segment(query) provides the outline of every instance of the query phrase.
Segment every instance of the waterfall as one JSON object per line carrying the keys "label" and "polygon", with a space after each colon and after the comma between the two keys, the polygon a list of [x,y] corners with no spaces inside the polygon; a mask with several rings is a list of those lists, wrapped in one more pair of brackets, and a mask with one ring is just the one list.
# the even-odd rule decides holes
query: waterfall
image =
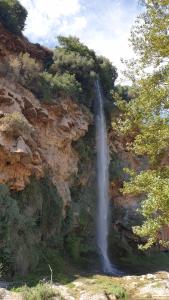
{"label": "waterfall", "polygon": [[98,200],[97,223],[97,244],[102,265],[103,271],[111,274],[115,272],[116,270],[112,265],[109,258],[108,253],[108,232],[109,226],[108,222],[109,206],[109,178],[108,173],[109,161],[108,154],[107,133],[104,113],[103,100],[99,81],[95,81],[97,101],[96,102],[96,136],[97,144],[96,142],[97,150],[97,169],[98,191]]}

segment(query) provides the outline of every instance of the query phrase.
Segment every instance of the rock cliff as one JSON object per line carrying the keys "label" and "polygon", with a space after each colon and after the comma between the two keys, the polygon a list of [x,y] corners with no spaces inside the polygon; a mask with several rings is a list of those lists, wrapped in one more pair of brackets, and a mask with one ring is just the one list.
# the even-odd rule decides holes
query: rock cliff
{"label": "rock cliff", "polygon": [[[58,213],[63,220],[68,218],[68,208],[72,206],[71,187],[78,172],[78,165],[80,158],[79,154],[74,148],[73,143],[75,143],[87,133],[89,125],[93,123],[93,117],[89,110],[82,105],[76,103],[73,99],[66,97],[57,100],[52,104],[42,104],[28,89],[17,82],[14,77],[5,76],[4,69],[9,58],[16,59],[20,53],[29,53],[30,57],[35,58],[38,63],[42,65],[52,58],[52,52],[38,45],[31,44],[27,39],[22,36],[18,37],[7,31],[1,24],[0,26],[0,113],[0,185],[6,185],[12,194],[13,199],[17,199],[17,205],[21,214],[34,218],[36,223],[38,218],[38,214],[42,214],[42,208],[44,201],[49,201],[48,205],[53,201],[57,201],[57,195],[52,194],[49,200],[43,198],[39,203],[36,196],[37,190],[32,192],[31,197],[35,199],[34,203],[28,201],[29,196],[26,193],[28,187],[31,186],[32,178],[41,186],[42,182],[46,176],[50,179],[50,185],[57,188],[57,192],[62,202],[62,211],[55,212],[57,217]],[[12,254],[15,258],[15,269],[23,273],[27,272],[31,264],[31,258],[25,265],[24,258],[26,243],[21,240],[17,250],[15,245],[10,246]],[[40,241],[45,240],[44,228],[41,228],[40,234],[32,236],[32,240]],[[52,234],[56,234],[57,221],[50,225]],[[7,247],[7,241],[4,241],[1,251]],[[50,214],[54,207],[50,207],[50,211],[46,217],[50,219]],[[13,235],[14,235],[11,231],[10,238],[14,242]],[[23,208],[23,204],[26,196],[27,202]],[[47,236],[50,236],[50,229],[48,228]],[[19,234],[16,228],[15,237]],[[29,241],[27,247],[32,248]],[[74,214],[71,208],[72,219]],[[73,225],[70,225],[71,232]],[[75,224],[77,220],[76,216]]]}
{"label": "rock cliff", "polygon": [[58,188],[59,192],[64,199],[65,203],[70,201],[69,185],[71,180],[71,177],[77,173],[78,155],[72,147],[72,142],[77,140],[81,137],[85,135],[92,120],[91,114],[86,110],[79,106],[70,99],[64,99],[56,104],[52,105],[41,105],[37,99],[29,91],[15,83],[1,78],[0,87],[0,141],[1,145],[0,154],[0,171],[1,169],[0,183],[7,184],[10,188],[17,191],[22,190],[29,182],[29,178],[32,176],[39,178],[43,177],[46,169],[52,174],[52,181]]}

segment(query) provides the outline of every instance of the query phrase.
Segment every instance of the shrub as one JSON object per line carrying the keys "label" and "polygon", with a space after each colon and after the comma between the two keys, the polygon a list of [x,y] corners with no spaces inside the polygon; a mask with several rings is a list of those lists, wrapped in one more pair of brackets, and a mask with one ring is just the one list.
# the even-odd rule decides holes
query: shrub
{"label": "shrub", "polygon": [[33,87],[34,82],[38,75],[42,70],[42,67],[35,59],[31,58],[29,53],[20,53],[18,57],[9,56],[8,61],[4,61],[0,62],[0,72],[1,76],[6,77],[10,80],[13,80],[17,82],[23,86],[31,90],[32,85]]}
{"label": "shrub", "polygon": [[9,62],[10,70],[18,81],[27,87],[34,78],[38,76],[37,75],[41,70],[41,66],[34,60],[36,59],[31,58],[29,53],[20,53],[20,55],[19,56],[14,58],[10,58]]}
{"label": "shrub", "polygon": [[96,59],[96,55],[94,51],[88,48],[86,45],[82,44],[78,38],[73,36],[66,37],[62,36],[58,36],[58,39],[60,46],[61,47],[68,51],[68,52],[72,51],[73,52],[79,53],[81,56],[91,58]]}
{"label": "shrub", "polygon": [[20,213],[20,210],[16,200],[11,197],[10,192],[7,186],[0,184],[0,212],[1,210],[0,219],[0,238],[1,242],[0,247],[0,261],[3,266],[0,271],[4,276],[12,272],[15,261],[15,256],[22,242],[26,247],[28,240],[28,235],[32,235],[32,229],[34,224],[32,219]]}
{"label": "shrub", "polygon": [[54,299],[63,300],[65,299],[57,292],[48,285],[46,284],[39,284],[35,287],[31,288],[26,286],[20,289],[20,290],[22,294],[23,300],[44,300],[53,299],[54,297],[58,297]]}
{"label": "shrub", "polygon": [[116,297],[116,298],[120,300],[129,298],[127,296],[126,290],[121,286],[122,285],[116,284],[108,277],[101,276],[97,276],[95,280],[93,281],[92,285],[91,290],[103,291],[111,298],[112,295]]}
{"label": "shrub", "polygon": [[52,73],[57,73],[55,72],[61,73],[68,72],[68,71],[72,74],[76,74],[76,76],[90,76],[90,71],[93,71],[95,62],[92,57],[84,56],[83,57],[80,53],[73,51],[66,52],[68,51],[66,50],[61,48],[57,48],[54,53],[54,63],[51,68]]}
{"label": "shrub", "polygon": [[61,96],[68,96],[73,97],[76,99],[80,96],[81,92],[81,86],[75,78],[75,75],[72,75],[68,73],[65,73],[61,75],[57,74],[53,76],[54,75],[47,73],[49,72],[42,72],[44,73],[40,73],[38,77],[36,78],[35,83],[31,88],[32,91],[41,99],[48,101],[52,99],[53,98]]}
{"label": "shrub", "polygon": [[80,263],[81,259],[82,261],[81,255],[81,251],[83,247],[82,240],[82,238],[77,236],[73,233],[70,233],[67,238],[66,241],[66,247],[69,254],[69,256],[70,256],[74,263]]}
{"label": "shrub", "polygon": [[21,34],[21,33],[24,28],[27,15],[27,12],[25,8],[16,0],[0,0],[0,22],[10,31],[16,34]]}
{"label": "shrub", "polygon": [[114,82],[117,77],[116,69],[109,60],[103,57],[97,57],[94,51],[88,48],[88,47],[81,43],[79,39],[71,36],[68,37],[58,36],[59,46],[55,49],[53,58],[54,62],[49,71],[54,75],[57,73],[62,74],[68,72],[73,75],[75,75],[75,79],[81,84],[83,97],[81,97],[81,102],[85,104],[90,107],[95,97],[94,88],[94,81],[98,75],[99,75],[105,96],[111,98],[110,92],[114,87]]}
{"label": "shrub", "polygon": [[15,113],[5,115],[4,117],[0,119],[0,131],[7,132],[13,136],[17,137],[21,135],[27,135],[27,136],[33,133],[33,128],[22,114],[18,112],[13,112]]}

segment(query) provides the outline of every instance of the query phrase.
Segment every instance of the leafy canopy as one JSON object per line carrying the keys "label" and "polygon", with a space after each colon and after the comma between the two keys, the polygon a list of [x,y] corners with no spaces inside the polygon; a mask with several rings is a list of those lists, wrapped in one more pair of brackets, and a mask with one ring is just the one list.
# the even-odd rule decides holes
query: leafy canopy
{"label": "leafy canopy", "polygon": [[27,15],[27,12],[25,8],[16,0],[0,0],[0,22],[10,31],[16,34],[21,34],[21,33],[24,28]]}
{"label": "leafy canopy", "polygon": [[142,237],[146,238],[147,242],[139,248],[146,249],[158,242],[164,245],[168,245],[167,241],[163,238],[161,232],[165,227],[169,225],[169,167],[168,165],[169,159],[168,155],[169,145],[169,51],[169,0],[149,0],[144,1],[145,11],[142,15],[138,17],[135,25],[132,30],[131,41],[137,56],[133,73],[131,77],[133,80],[133,87],[136,97],[127,103],[118,97],[117,104],[120,110],[120,118],[113,123],[113,125],[126,142],[127,149],[147,160],[146,170],[134,172],[129,171],[131,178],[130,182],[125,182],[123,192],[127,194],[141,195],[143,199],[141,203],[141,207],[140,211],[143,216],[143,225],[134,227],[134,232]]}
{"label": "leafy canopy", "polygon": [[70,36],[68,37],[59,36],[58,38],[59,46],[57,46],[54,52],[54,62],[49,71],[53,74],[59,73],[60,74],[69,73],[75,76],[75,78],[80,84],[82,89],[82,93],[81,98],[83,97],[84,102],[88,101],[90,106],[94,96],[93,89],[94,91],[94,80],[98,75],[101,81],[103,89],[105,96],[110,97],[111,92],[114,87],[114,82],[117,77],[116,69],[109,60],[103,57],[97,57],[94,51],[90,49],[82,43],[80,41],[78,38]]}
{"label": "leafy canopy", "polygon": [[[114,88],[114,82],[117,77],[116,69],[109,60],[103,57],[97,57],[95,52],[80,42],[78,38],[70,36],[68,37],[59,36],[58,39],[59,45],[54,49],[52,61],[47,65],[42,65],[27,53],[22,53],[16,58],[10,59],[2,72],[9,77],[17,81],[22,85],[31,90],[41,101],[55,103],[60,98],[66,97],[68,96],[92,108],[92,104],[95,97],[95,91],[94,82],[98,75],[99,77],[103,88],[103,92],[107,99],[111,99],[111,92]],[[11,0],[10,4],[16,2]]]}

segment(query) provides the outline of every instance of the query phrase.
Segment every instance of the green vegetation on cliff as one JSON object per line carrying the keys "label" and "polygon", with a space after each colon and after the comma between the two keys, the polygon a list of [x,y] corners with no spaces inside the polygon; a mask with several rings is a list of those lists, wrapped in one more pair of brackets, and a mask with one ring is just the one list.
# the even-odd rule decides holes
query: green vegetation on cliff
{"label": "green vegetation on cliff", "polygon": [[[0,250],[0,259],[2,263],[3,267],[3,271],[8,273],[13,272],[13,268],[16,263],[16,253],[21,254],[20,250],[21,250],[28,254],[28,250],[26,250],[27,246],[29,250],[31,246],[30,239],[32,238],[31,235],[33,234],[34,222],[33,218],[24,215],[20,210],[17,201],[11,196],[8,188],[4,185],[0,185],[0,208],[1,212],[0,217],[0,237],[1,241]],[[20,258],[22,264],[22,259],[20,256]]]}
{"label": "green vegetation on cliff", "polygon": [[79,39],[71,36],[67,37],[59,36],[58,39],[59,44],[54,51],[53,62],[44,72],[35,75],[29,83],[29,88],[36,94],[39,99],[46,102],[50,102],[59,97],[69,96],[91,108],[95,95],[94,90],[94,81],[99,75],[102,85],[104,94],[109,99],[111,99],[111,92],[114,87],[114,82],[117,77],[117,73],[116,69],[109,60],[103,57],[97,57],[94,51],[89,49],[88,47],[81,43]]}
{"label": "green vegetation on cliff", "polygon": [[0,119],[0,128],[2,132],[6,132],[6,133],[15,137],[18,137],[26,134],[27,135],[31,135],[33,132],[33,128],[27,120],[22,114],[18,112],[15,112],[11,114],[6,114],[5,116]]}
{"label": "green vegetation on cliff", "polygon": [[100,78],[105,96],[110,97],[110,93],[114,86],[114,82],[117,77],[117,73],[116,69],[109,60],[103,57],[98,57],[94,51],[89,49],[88,47],[81,43],[79,39],[71,36],[67,37],[59,36],[58,38],[59,44],[56,48],[54,54],[54,63],[51,68],[51,72],[56,72],[60,73],[69,72],[75,75],[76,80],[81,83],[83,93],[82,94],[86,101],[87,100],[93,99],[94,79],[98,76]]}
{"label": "green vegetation on cliff", "polygon": [[22,6],[18,0],[0,0],[0,22],[10,31],[16,34],[21,34],[25,26],[26,16],[27,18],[27,13],[26,9]]}
{"label": "green vegetation on cliff", "polygon": [[[58,36],[58,44],[54,50],[53,55],[53,59],[48,63],[45,61],[41,64],[31,57],[29,53],[22,53],[14,58],[9,58],[3,71],[3,76],[6,75],[32,91],[39,99],[41,101],[52,103],[64,97],[69,97],[82,103],[91,108],[95,97],[95,93],[94,82],[96,78],[100,79],[104,95],[108,99],[112,101],[111,93],[114,88],[114,83],[117,77],[117,70],[106,57],[97,56],[95,52],[82,43],[80,41],[77,37],[69,36],[70,37]],[[8,30],[17,34],[20,34],[24,28],[27,15],[27,12],[23,6],[16,0],[0,0],[0,21]]]}
{"label": "green vegetation on cliff", "polygon": [[15,58],[12,57],[2,65],[0,71],[2,76],[6,76],[10,79],[14,80],[33,92],[41,102],[50,103],[55,103],[58,99],[62,99],[65,97],[69,97],[78,102],[82,103],[90,108],[93,106],[93,102],[95,98],[95,88],[94,83],[96,78],[100,79],[104,95],[112,103],[112,97],[111,95],[114,88],[114,83],[117,77],[117,70],[106,57],[100,57],[96,56],[95,52],[80,42],[78,38],[69,36],[69,37],[58,36],[58,40],[59,44],[54,51],[53,56],[53,60],[47,65],[44,60],[43,65],[31,57],[29,53],[21,53]]}
{"label": "green vegetation on cliff", "polygon": [[[43,180],[38,181],[33,178],[26,188],[20,192],[10,192],[8,188],[4,185],[0,185],[0,207],[1,211],[0,222],[0,227],[1,241],[3,241],[0,245],[0,259],[3,265],[4,270],[9,274],[17,273],[24,274],[36,267],[41,258],[46,259],[45,250],[43,254],[43,249],[49,247],[54,248],[56,252],[63,245],[62,224],[62,210],[63,204],[61,199],[58,195],[56,187],[51,182],[49,178],[45,177]],[[46,265],[49,262],[45,262]]]}

